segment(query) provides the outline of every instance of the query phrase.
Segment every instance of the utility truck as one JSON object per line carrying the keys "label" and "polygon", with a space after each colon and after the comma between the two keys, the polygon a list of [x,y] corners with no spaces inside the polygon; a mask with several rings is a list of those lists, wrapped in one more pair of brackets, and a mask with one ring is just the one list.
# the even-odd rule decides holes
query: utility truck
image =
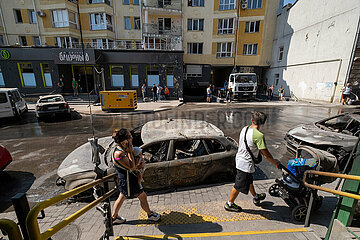
{"label": "utility truck", "polygon": [[233,95],[233,99],[255,99],[257,90],[257,75],[254,73],[231,73],[229,77],[228,86],[232,91]]}

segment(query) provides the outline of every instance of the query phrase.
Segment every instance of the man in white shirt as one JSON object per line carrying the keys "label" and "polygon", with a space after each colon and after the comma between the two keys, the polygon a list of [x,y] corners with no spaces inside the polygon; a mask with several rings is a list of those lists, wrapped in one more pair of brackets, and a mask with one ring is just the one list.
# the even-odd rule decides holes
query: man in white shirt
{"label": "man in white shirt", "polygon": [[255,205],[259,205],[260,201],[265,199],[266,195],[265,193],[257,194],[255,191],[253,184],[253,175],[251,175],[255,172],[254,163],[251,155],[248,151],[245,142],[245,132],[246,134],[246,142],[253,156],[258,156],[259,150],[266,160],[278,167],[281,163],[279,161],[274,159],[268,150],[266,144],[264,136],[260,131],[260,126],[264,124],[267,118],[265,114],[261,112],[253,112],[251,120],[252,123],[250,127],[244,127],[240,133],[239,142],[239,146],[237,154],[235,159],[236,163],[236,174],[234,187],[231,190],[229,199],[226,203],[224,207],[227,211],[241,212],[242,208],[234,203],[235,200],[240,192],[246,194],[250,191],[253,197],[253,201]]}

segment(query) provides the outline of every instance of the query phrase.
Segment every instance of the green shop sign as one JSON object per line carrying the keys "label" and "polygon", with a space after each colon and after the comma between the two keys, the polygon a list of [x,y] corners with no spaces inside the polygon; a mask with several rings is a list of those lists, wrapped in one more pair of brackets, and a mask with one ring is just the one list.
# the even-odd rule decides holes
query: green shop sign
{"label": "green shop sign", "polygon": [[0,55],[2,59],[7,60],[11,57],[10,52],[7,50],[1,50]]}

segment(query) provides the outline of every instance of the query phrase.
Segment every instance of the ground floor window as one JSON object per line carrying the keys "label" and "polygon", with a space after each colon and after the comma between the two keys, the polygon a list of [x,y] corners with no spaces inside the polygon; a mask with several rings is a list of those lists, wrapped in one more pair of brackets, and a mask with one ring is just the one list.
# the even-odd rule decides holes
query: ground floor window
{"label": "ground floor window", "polygon": [[160,66],[159,68],[159,66],[151,66],[147,67],[147,79],[148,87],[152,87],[154,83],[156,85],[160,84],[159,83]]}
{"label": "ground floor window", "polygon": [[33,67],[31,63],[18,63],[18,65],[19,73],[23,88],[24,87],[36,87],[36,81],[34,72]]}
{"label": "ground floor window", "polygon": [[168,87],[174,87],[174,67],[166,67],[167,84]]}
{"label": "ground floor window", "polygon": [[274,81],[275,79],[275,86],[278,86],[279,82],[280,74],[275,74]]}
{"label": "ground floor window", "polygon": [[225,42],[223,43],[217,43],[217,49],[216,56],[217,58],[221,58],[232,57],[233,55],[233,42]]}
{"label": "ground floor window", "polygon": [[0,86],[5,86],[5,84],[2,72],[1,67],[0,68]]}
{"label": "ground floor window", "polygon": [[53,86],[52,81],[51,73],[49,64],[45,63],[42,63],[41,66],[42,75],[44,86],[47,87],[51,88]]}
{"label": "ground floor window", "polygon": [[117,66],[111,66],[111,70],[110,68],[111,74],[112,86],[115,87],[124,87],[124,79],[123,66],[119,65]]}
{"label": "ground floor window", "polygon": [[139,85],[139,79],[138,70],[138,66],[132,66],[130,67],[131,81],[131,86],[134,87],[138,87]]}

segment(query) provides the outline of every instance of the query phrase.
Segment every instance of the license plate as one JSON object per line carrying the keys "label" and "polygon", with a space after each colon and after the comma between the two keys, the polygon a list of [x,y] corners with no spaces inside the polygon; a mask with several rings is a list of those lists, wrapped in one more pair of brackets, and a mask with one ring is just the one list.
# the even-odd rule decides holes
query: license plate
{"label": "license plate", "polygon": [[49,110],[52,110],[59,109],[59,107],[48,107]]}
{"label": "license plate", "polygon": [[245,96],[250,95],[247,93],[242,94]]}

